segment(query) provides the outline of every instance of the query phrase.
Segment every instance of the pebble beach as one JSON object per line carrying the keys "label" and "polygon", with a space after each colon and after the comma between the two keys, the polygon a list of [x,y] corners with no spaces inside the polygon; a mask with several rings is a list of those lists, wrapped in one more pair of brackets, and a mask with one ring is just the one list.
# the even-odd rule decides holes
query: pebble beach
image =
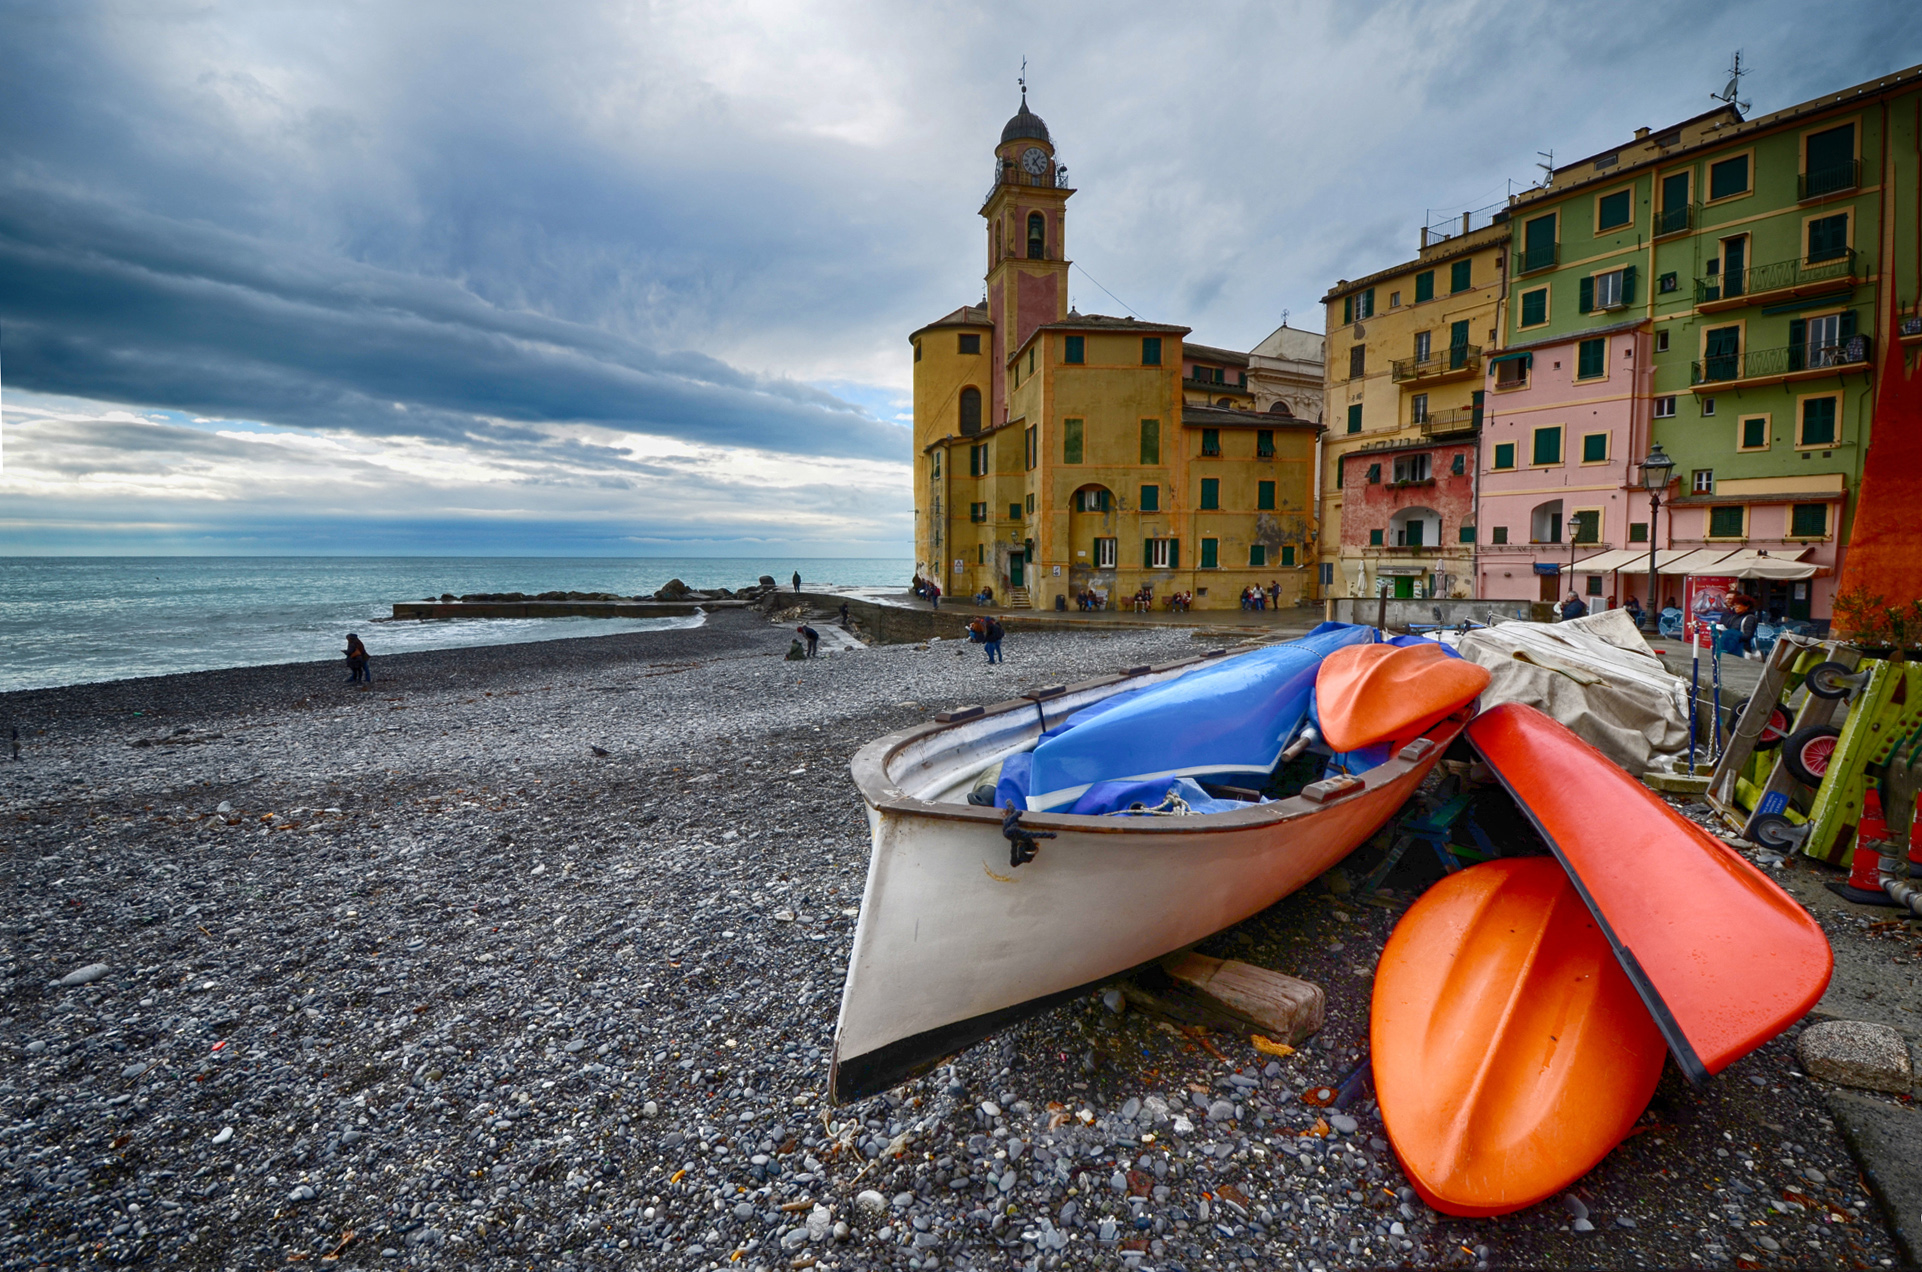
{"label": "pebble beach", "polygon": [[1098,993],[1017,1025],[888,1095],[837,1108],[824,1103],[826,1058],[867,865],[867,820],[846,766],[862,744],[948,708],[1200,651],[1187,629],[1063,631],[1009,639],[1001,666],[960,642],[869,647],[810,662],[785,662],[793,624],[724,609],[697,628],[380,656],[371,688],[351,687],[339,662],[288,664],[0,694],[0,726],[19,729],[20,761],[0,760],[0,834],[7,898],[0,1026],[0,1266],[595,1268],[1337,1268],[1386,1266],[1888,1266],[1896,1254],[1816,1086],[1798,1071],[1792,1030],[1696,1093],[1670,1068],[1636,1133],[1566,1195],[1499,1220],[1454,1220],[1424,1206],[1399,1170],[1368,1098],[1335,1113],[1301,1098],[1364,1062],[1373,964],[1409,893],[1359,905],[1339,879],[1302,891],[1200,948],[1313,980],[1327,991],[1327,1026],[1291,1056],[1260,1054],[1246,1036],[1197,1033]]}

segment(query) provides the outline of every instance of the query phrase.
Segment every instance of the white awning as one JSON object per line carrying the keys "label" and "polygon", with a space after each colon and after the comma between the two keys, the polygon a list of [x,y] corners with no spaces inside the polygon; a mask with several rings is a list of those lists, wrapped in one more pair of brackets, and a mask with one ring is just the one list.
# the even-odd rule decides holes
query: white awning
{"label": "white awning", "polygon": [[1720,567],[1726,560],[1738,554],[1734,549],[1723,548],[1719,549],[1699,549],[1689,553],[1673,563],[1666,572],[1681,575],[1720,575],[1726,573]]}
{"label": "white awning", "polygon": [[1816,575],[1821,567],[1798,560],[1807,549],[1797,549],[1789,551],[1766,553],[1754,550],[1743,550],[1728,554],[1716,563],[1677,572],[1689,574],[1704,574],[1736,578],[1786,581],[1807,579]]}
{"label": "white awning", "polygon": [[1635,569],[1637,562],[1645,573],[1650,556],[1646,549],[1639,551],[1619,549],[1604,552],[1585,558],[1578,558],[1572,567],[1564,566],[1562,573],[1589,574],[1598,574]]}

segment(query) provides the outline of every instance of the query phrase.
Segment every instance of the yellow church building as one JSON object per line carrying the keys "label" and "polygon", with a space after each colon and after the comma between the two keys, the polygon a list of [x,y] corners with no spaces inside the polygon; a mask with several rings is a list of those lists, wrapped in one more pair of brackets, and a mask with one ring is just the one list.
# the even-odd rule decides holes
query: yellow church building
{"label": "yellow church building", "polygon": [[1044,122],[1027,108],[1025,94],[996,147],[996,181],[980,211],[988,226],[985,303],[962,307],[912,333],[916,569],[956,599],[989,589],[1000,606],[1074,609],[1089,592],[1120,609],[1145,592],[1159,610],[1176,594],[1192,595],[1194,608],[1237,608],[1245,588],[1278,586],[1284,606],[1309,599],[1317,555],[1313,504],[1315,453],[1321,425],[1278,409],[1259,413],[1229,350],[1184,345],[1188,327],[1074,312],[1069,306],[1065,225],[1070,188]]}

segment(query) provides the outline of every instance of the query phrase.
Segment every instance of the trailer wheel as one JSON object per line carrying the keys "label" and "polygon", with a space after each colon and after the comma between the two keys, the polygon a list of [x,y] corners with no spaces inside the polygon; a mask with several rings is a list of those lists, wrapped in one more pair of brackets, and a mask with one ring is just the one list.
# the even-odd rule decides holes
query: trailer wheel
{"label": "trailer wheel", "polygon": [[[1754,744],[1756,750],[1768,750],[1780,745],[1788,733],[1791,721],[1786,708],[1778,702],[1771,709],[1764,725]],[[1749,705],[1750,699],[1743,699],[1732,709],[1731,720],[1739,724],[1743,718]]]}
{"label": "trailer wheel", "polygon": [[1833,726],[1813,726],[1799,731],[1789,737],[1784,744],[1783,761],[1791,774],[1799,781],[1811,786],[1819,786],[1826,774],[1841,730]]}
{"label": "trailer wheel", "polygon": [[1857,672],[1838,661],[1825,661],[1810,669],[1804,681],[1811,695],[1825,699],[1841,699],[1847,695]]}
{"label": "trailer wheel", "polygon": [[1776,851],[1787,852],[1800,844],[1802,830],[1780,813],[1759,814],[1752,819],[1747,829],[1750,839],[1760,846]]}

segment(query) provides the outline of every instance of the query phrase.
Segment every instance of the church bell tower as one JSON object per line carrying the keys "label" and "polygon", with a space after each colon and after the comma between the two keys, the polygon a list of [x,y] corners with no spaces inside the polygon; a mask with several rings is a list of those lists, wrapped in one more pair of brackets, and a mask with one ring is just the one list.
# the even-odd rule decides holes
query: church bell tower
{"label": "church bell tower", "polygon": [[992,425],[1006,421],[1006,361],[1039,326],[1065,319],[1068,311],[1068,260],[1065,253],[1065,203],[1071,195],[1065,166],[1059,163],[1045,122],[1029,110],[1023,85],[1020,109],[1004,126],[994,163],[994,185],[980,212],[989,225],[986,295],[989,322],[993,324]]}

